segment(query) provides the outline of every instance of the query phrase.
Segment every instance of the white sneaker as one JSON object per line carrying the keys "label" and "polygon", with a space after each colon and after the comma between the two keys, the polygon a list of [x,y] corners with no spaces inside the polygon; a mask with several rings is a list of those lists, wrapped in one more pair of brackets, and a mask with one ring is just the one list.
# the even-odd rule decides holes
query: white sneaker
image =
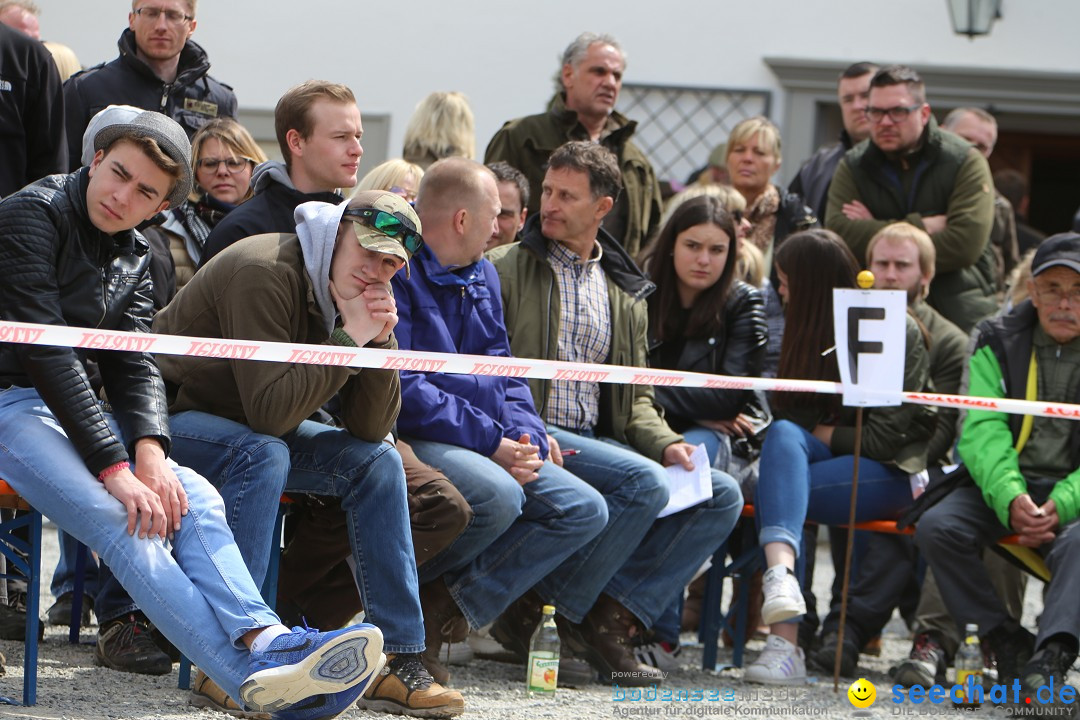
{"label": "white sneaker", "polygon": [[763,624],[771,625],[806,613],[806,607],[799,583],[789,569],[782,565],[777,565],[768,569],[763,576],[763,602],[761,616]]}
{"label": "white sneaker", "polygon": [[806,683],[806,670],[804,652],[795,645],[776,635],[770,635],[766,641],[766,647],[754,662],[747,667],[743,677],[746,681],[766,684],[787,685],[800,685]]}
{"label": "white sneaker", "polygon": [[666,672],[673,672],[681,669],[680,657],[682,650],[681,646],[675,646],[673,650],[669,651],[659,642],[653,642],[634,648],[634,657],[639,662]]}

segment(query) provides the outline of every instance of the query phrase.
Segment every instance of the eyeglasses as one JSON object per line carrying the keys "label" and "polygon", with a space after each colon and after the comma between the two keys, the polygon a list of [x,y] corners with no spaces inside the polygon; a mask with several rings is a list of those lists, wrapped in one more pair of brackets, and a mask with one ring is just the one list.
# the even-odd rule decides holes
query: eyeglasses
{"label": "eyeglasses", "polygon": [[410,219],[398,213],[392,213],[372,208],[348,209],[342,216],[368,226],[387,236],[397,239],[410,254],[416,254],[424,244],[423,239]]}
{"label": "eyeglasses", "polygon": [[887,115],[893,123],[899,123],[905,121],[912,112],[922,107],[922,103],[917,103],[909,106],[898,106],[887,108],[882,108],[870,107],[866,108],[865,113],[869,120],[875,123],[879,122]]}
{"label": "eyeglasses", "polygon": [[232,157],[228,158],[200,158],[196,164],[196,170],[216,172],[223,162],[230,173],[238,173],[245,167],[254,162],[252,159],[244,157]]}
{"label": "eyeglasses", "polygon": [[136,15],[144,18],[154,24],[163,14],[170,25],[180,25],[186,22],[193,20],[194,16],[188,15],[178,10],[152,7],[137,8],[133,11]]}
{"label": "eyeglasses", "polygon": [[416,199],[416,192],[396,185],[389,188],[389,191],[403,198],[411,204],[414,204]]}
{"label": "eyeglasses", "polygon": [[1058,307],[1063,299],[1067,300],[1069,306],[1075,308],[1080,308],[1080,288],[1074,288],[1070,290],[1064,290],[1056,288],[1035,290],[1041,304],[1050,307]]}

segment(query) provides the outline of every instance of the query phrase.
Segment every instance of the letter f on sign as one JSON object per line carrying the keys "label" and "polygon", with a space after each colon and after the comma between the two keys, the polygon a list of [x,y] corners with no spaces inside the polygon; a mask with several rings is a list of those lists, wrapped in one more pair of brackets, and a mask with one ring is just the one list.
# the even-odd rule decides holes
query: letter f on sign
{"label": "letter f on sign", "polygon": [[885,309],[881,307],[852,307],[848,308],[847,328],[848,334],[848,359],[852,382],[858,383],[857,369],[858,365],[857,358],[858,354],[881,354],[883,350],[883,343],[878,341],[860,341],[859,336],[859,324],[861,320],[885,320]]}

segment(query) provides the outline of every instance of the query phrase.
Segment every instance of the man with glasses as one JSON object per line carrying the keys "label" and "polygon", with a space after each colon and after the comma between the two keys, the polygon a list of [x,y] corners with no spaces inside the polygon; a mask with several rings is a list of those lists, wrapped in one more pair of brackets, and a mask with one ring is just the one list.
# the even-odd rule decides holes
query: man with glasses
{"label": "man with glasses", "polygon": [[[993,651],[998,662],[998,684],[1010,684],[1018,677],[1028,704],[1039,689],[1053,682],[1050,698],[1065,684],[1065,676],[1077,656],[1080,614],[1080,522],[1080,422],[1066,417],[1013,415],[989,410],[968,410],[957,447],[974,484],[956,488],[926,512],[918,522],[915,540],[933,571],[944,600],[958,627],[977,622],[986,649]],[[970,395],[1080,404],[1080,234],[1065,233],[1049,237],[1036,252],[1027,286],[1030,297],[1005,316],[982,322],[969,366]],[[999,597],[989,590],[991,584],[980,558],[983,548],[1014,532],[1022,545],[1035,548],[1044,558],[1051,573],[1035,638],[1009,616]],[[1039,692],[1039,702],[1045,702],[1046,693]]]}
{"label": "man with glasses", "polygon": [[208,75],[210,64],[204,49],[190,39],[196,28],[196,0],[133,0],[128,26],[119,39],[119,57],[72,76],[64,85],[64,91],[69,163],[72,169],[79,168],[83,133],[93,116],[108,105],[125,104],[166,114],[178,122],[190,138],[205,122],[218,117],[236,117],[237,101],[232,89]]}
{"label": "man with glasses", "polygon": [[[435,683],[420,661],[425,643],[404,470],[399,452],[386,440],[400,409],[400,383],[396,370],[363,369],[342,365],[356,347],[396,349],[397,308],[388,282],[421,246],[419,218],[405,200],[387,191],[365,191],[346,203],[309,202],[298,207],[293,233],[267,233],[233,246],[200,271],[154,320],[155,333],[323,345],[326,353],[297,353],[299,362],[254,362],[194,356],[161,357],[174,425],[201,426],[208,437],[219,431],[223,439],[239,425],[282,439],[288,447],[292,468],[286,468],[285,492],[341,499],[338,513],[345,512],[355,578],[368,620],[381,628],[389,664],[376,682],[378,703],[370,708],[429,717],[450,717],[464,711],[462,695]],[[268,545],[275,518],[257,513],[229,519],[235,535],[260,535]],[[307,419],[334,396],[340,397],[341,428]],[[248,493],[278,492],[276,479],[263,477],[251,483]]]}
{"label": "man with glasses", "polygon": [[924,85],[919,75],[908,66],[892,65],[881,69],[872,77],[866,114],[870,122],[870,138],[849,151],[836,169],[828,195],[826,227],[840,234],[858,257],[865,257],[867,244],[876,233],[891,222],[907,221],[930,234],[937,252],[936,272],[927,300],[935,309],[967,333],[982,318],[996,310],[995,259],[989,241],[993,218],[993,184],[987,160],[966,141],[939,128],[926,101]]}

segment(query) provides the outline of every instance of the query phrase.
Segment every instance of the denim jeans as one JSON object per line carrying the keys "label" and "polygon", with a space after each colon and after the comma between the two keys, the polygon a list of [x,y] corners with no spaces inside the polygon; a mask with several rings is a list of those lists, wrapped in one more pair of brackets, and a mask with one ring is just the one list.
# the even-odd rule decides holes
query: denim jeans
{"label": "denim jeans", "polygon": [[[823,442],[797,424],[779,419],[770,426],[763,445],[755,506],[761,546],[771,542],[785,542],[799,554],[804,522],[808,520],[830,525],[847,524],[849,516],[854,455],[835,456]],[[913,501],[907,474],[895,467],[861,456],[855,521],[860,522],[894,517]]]}
{"label": "denim jeans", "polygon": [[522,486],[497,463],[477,453],[455,445],[410,439],[413,449],[421,460],[443,471],[473,508],[473,521],[451,546],[428,564],[437,566],[432,576],[428,567],[423,568],[425,580],[435,578],[442,572],[448,588],[472,628],[478,628],[492,621],[511,603],[558,566],[564,559],[599,533],[607,523],[607,506],[599,492],[551,461],[544,462],[537,479]]}
{"label": "denim jeans", "polygon": [[380,628],[384,636],[384,648],[386,653],[416,653],[424,650],[424,631],[406,495],[406,481],[401,459],[396,450],[387,442],[371,443],[355,438],[345,430],[306,420],[296,429],[282,436],[290,451],[291,468],[285,491],[341,498],[342,508],[346,513],[357,581],[367,620]]}
{"label": "denim jeans", "polygon": [[281,439],[255,432],[245,425],[211,414],[195,411],[187,411],[170,416],[173,459],[201,475],[217,488],[225,504],[227,520],[241,554],[256,585],[261,587],[267,570],[272,543],[281,539],[272,537],[281,496],[286,484],[290,467],[289,448]]}
{"label": "denim jeans", "polygon": [[[169,544],[155,537],[144,539],[127,533],[127,511],[87,469],[85,463],[35,389],[17,387],[0,391],[0,475],[35,508],[100,555],[155,626],[235,700],[248,671],[249,653],[240,640],[249,631],[278,623],[278,617],[266,606],[245,566],[228,527],[220,495],[207,481],[188,469],[172,465],[189,499],[189,511]],[[115,433],[120,434],[115,422],[108,416]]]}

